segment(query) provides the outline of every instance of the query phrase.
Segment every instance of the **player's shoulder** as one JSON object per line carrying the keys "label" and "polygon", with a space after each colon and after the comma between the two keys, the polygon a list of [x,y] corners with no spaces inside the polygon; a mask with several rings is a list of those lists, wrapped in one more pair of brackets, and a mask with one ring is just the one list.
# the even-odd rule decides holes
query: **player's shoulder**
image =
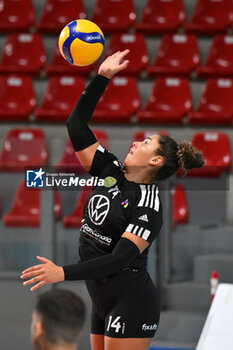
{"label": "player's shoulder", "polygon": [[158,184],[154,183],[152,184],[139,184],[137,191],[135,193],[135,204],[137,207],[141,207],[154,210],[159,212],[160,206],[159,188]]}

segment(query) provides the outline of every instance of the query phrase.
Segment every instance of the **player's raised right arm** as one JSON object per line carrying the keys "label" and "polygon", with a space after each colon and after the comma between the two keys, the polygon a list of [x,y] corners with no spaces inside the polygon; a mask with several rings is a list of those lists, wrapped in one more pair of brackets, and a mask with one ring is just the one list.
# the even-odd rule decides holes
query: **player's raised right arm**
{"label": "player's raised right arm", "polygon": [[83,92],[68,119],[66,123],[69,135],[75,151],[78,158],[87,171],[89,171],[97,148],[99,144],[88,125],[88,121],[90,120],[98,102],[105,90],[111,78],[119,71],[127,67],[129,61],[124,59],[128,53],[129,49],[122,52],[117,52],[111,56],[110,56],[103,62],[99,68],[98,74]]}

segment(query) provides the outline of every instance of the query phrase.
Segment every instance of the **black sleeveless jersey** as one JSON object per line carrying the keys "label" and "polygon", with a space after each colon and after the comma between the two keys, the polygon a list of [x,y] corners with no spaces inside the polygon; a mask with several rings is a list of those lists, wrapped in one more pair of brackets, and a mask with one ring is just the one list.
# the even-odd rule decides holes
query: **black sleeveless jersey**
{"label": "black sleeveless jersey", "polygon": [[[103,255],[111,253],[124,232],[127,231],[144,239],[151,244],[158,234],[162,225],[162,209],[159,194],[159,190],[157,184],[140,184],[127,180],[124,175],[125,171],[124,165],[111,153],[100,144],[96,151],[91,168],[89,172],[92,176],[96,176],[100,179],[104,179],[104,185],[95,187],[89,197],[84,209],[82,222],[82,226],[80,230],[79,252],[81,261],[83,261]],[[129,267],[141,268],[146,266],[149,246],[136,259]]]}

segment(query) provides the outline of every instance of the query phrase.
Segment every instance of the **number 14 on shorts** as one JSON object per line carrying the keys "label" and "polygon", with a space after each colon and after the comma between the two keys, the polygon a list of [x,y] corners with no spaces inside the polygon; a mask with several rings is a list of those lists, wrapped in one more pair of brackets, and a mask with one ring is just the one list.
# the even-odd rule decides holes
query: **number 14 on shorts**
{"label": "number 14 on shorts", "polygon": [[107,329],[107,333],[110,329],[111,328],[115,329],[116,334],[117,333],[121,332],[120,333],[124,334],[125,328],[125,323],[122,322],[122,324],[119,320],[121,319],[121,316],[117,316],[114,320],[112,315],[110,315],[109,318]]}

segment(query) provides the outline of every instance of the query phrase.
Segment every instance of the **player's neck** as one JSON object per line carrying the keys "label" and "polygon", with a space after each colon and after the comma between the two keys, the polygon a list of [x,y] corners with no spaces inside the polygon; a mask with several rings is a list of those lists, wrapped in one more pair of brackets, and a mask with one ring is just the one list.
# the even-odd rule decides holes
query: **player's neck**
{"label": "player's neck", "polygon": [[132,167],[129,169],[127,169],[124,175],[128,181],[132,181],[136,183],[151,184],[153,180],[153,178],[151,174],[148,174],[148,171],[145,171],[145,168],[140,169],[139,167],[136,167],[136,169],[133,169]]}

